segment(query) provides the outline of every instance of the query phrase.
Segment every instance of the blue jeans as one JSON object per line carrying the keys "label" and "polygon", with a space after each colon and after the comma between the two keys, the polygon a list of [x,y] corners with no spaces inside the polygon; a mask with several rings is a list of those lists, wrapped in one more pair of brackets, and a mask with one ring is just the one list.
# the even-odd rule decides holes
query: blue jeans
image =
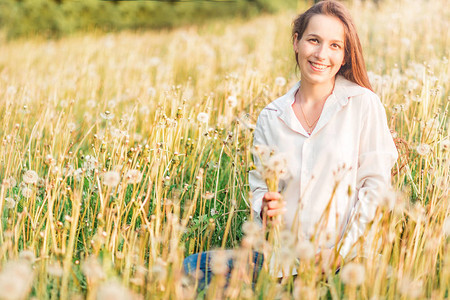
{"label": "blue jeans", "polygon": [[[183,262],[183,267],[185,274],[193,274],[198,283],[198,288],[201,289],[205,288],[211,281],[213,275],[210,265],[211,259],[215,251],[208,251],[206,252],[196,253],[185,258]],[[254,264],[253,271],[253,280],[252,285],[254,285],[257,279],[259,273],[262,267],[264,259],[263,254],[253,251],[252,260]],[[226,277],[228,283],[231,273],[233,269],[234,259],[230,257],[227,262],[228,270]],[[224,250],[231,257],[233,253],[233,250]],[[201,271],[198,277],[197,275],[197,270]]]}

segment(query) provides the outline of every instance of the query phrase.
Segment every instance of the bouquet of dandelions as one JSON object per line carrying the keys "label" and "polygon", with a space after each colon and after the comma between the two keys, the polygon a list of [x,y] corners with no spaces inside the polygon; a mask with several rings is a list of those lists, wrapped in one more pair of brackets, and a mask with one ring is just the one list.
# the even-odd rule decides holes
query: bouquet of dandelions
{"label": "bouquet of dandelions", "polygon": [[[268,192],[279,192],[279,181],[287,176],[287,167],[288,163],[286,157],[283,153],[279,153],[265,145],[255,145],[252,152],[253,152],[255,158],[256,169],[259,173],[266,184]],[[268,241],[273,246],[271,263],[275,266],[279,265],[279,260],[276,255],[281,246],[280,239],[280,233],[284,225],[282,214],[275,217],[268,218],[264,212],[263,215],[263,227],[268,229]],[[277,274],[277,266],[273,269]],[[261,208],[267,210],[266,206]]]}

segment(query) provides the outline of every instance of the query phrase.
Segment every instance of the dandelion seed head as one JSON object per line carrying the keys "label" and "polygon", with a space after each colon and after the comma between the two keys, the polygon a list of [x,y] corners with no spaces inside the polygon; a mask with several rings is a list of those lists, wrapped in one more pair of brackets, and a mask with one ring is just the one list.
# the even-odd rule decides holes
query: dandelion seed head
{"label": "dandelion seed head", "polygon": [[86,155],[83,162],[82,167],[89,173],[93,172],[95,168],[99,167],[98,166],[98,161],[95,157],[88,155]]}
{"label": "dandelion seed head", "polygon": [[227,103],[230,108],[233,108],[237,106],[237,97],[233,95],[232,95],[227,98]]}
{"label": "dandelion seed head", "polygon": [[16,207],[16,202],[13,198],[9,197],[8,197],[6,198],[5,199],[5,204],[6,208],[10,209],[14,209],[15,205]]}
{"label": "dandelion seed head", "polygon": [[109,281],[107,282],[102,284],[99,288],[97,292],[97,299],[100,300],[126,300],[133,299],[135,298],[133,294],[126,288],[118,282],[116,281]]}
{"label": "dandelion seed head", "polygon": [[296,252],[297,256],[300,260],[307,261],[312,259],[315,255],[315,250],[313,245],[310,241],[306,240],[302,240],[298,242],[296,246]]}
{"label": "dandelion seed head", "polygon": [[88,99],[90,100],[86,101],[86,105],[90,108],[95,108],[97,105],[97,101],[93,99]]}
{"label": "dandelion seed head", "polygon": [[9,95],[15,95],[17,92],[17,88],[14,86],[8,86],[6,90],[6,93]]}
{"label": "dandelion seed head", "polygon": [[400,280],[399,281],[397,287],[398,291],[401,295],[406,297],[410,299],[416,299],[421,297],[423,292],[423,282],[420,280],[413,280],[407,276],[405,276]]}
{"label": "dandelion seed head", "polygon": [[447,138],[443,140],[440,143],[440,147],[441,151],[448,152],[450,148],[450,139]]}
{"label": "dandelion seed head", "polygon": [[204,112],[200,112],[197,116],[197,120],[201,123],[208,123],[209,117],[209,115],[208,114]]}
{"label": "dandelion seed head", "polygon": [[10,261],[5,264],[0,274],[0,299],[25,299],[29,292],[32,284],[34,275],[31,267],[29,263],[25,261]]}
{"label": "dandelion seed head", "polygon": [[74,171],[73,172],[73,176],[75,180],[75,181],[80,182],[82,178],[83,172],[84,171],[80,168],[79,168]]}
{"label": "dandelion seed head", "polygon": [[100,113],[100,115],[103,119],[107,120],[111,120],[114,116],[114,114],[107,110],[107,111]]}
{"label": "dandelion seed head", "polygon": [[251,221],[247,221],[242,225],[242,229],[245,235],[248,236],[256,236],[260,234],[262,229],[261,228],[256,222]]}
{"label": "dandelion seed head", "polygon": [[282,87],[286,85],[287,82],[285,78],[281,76],[279,76],[275,78],[275,85]]}
{"label": "dandelion seed head", "polygon": [[62,277],[63,273],[63,270],[61,266],[58,262],[54,261],[56,262],[52,262],[47,265],[47,273],[51,276],[58,277]]}
{"label": "dandelion seed head", "polygon": [[416,147],[416,149],[417,153],[422,156],[426,156],[430,154],[431,152],[431,148],[428,144],[422,143]]}
{"label": "dandelion seed head", "polygon": [[148,87],[147,92],[148,96],[151,98],[155,97],[156,93],[156,89],[153,87]]}
{"label": "dandelion seed head", "polygon": [[82,264],[82,271],[87,278],[88,280],[93,281],[95,282],[104,278],[105,278],[105,274],[101,266],[98,261],[95,257],[88,257]]}
{"label": "dandelion seed head", "polygon": [[450,235],[450,216],[447,216],[444,221],[443,224],[443,232],[445,236],[449,237]]}
{"label": "dandelion seed head", "polygon": [[142,174],[140,170],[134,169],[128,171],[125,176],[126,182],[129,184],[135,184],[139,183],[142,179]]}
{"label": "dandelion seed head", "polygon": [[34,194],[34,193],[33,189],[26,186],[21,189],[21,195],[22,193],[23,197],[28,198],[32,197]]}
{"label": "dandelion seed head", "polygon": [[39,178],[38,174],[34,171],[32,170],[28,170],[24,173],[23,178],[23,182],[27,184],[33,184],[37,183],[37,182]]}
{"label": "dandelion seed head", "polygon": [[106,186],[110,187],[114,187],[118,185],[120,182],[120,175],[118,172],[114,171],[109,171],[103,174],[103,182]]}
{"label": "dandelion seed head", "polygon": [[12,177],[11,176],[9,177],[4,179],[2,183],[2,184],[5,188],[6,189],[12,188],[16,186],[17,185],[17,181]]}
{"label": "dandelion seed head", "polygon": [[72,122],[69,122],[67,125],[68,130],[71,132],[75,131],[75,130],[77,127],[76,123]]}
{"label": "dandelion seed head", "polygon": [[228,263],[229,257],[228,252],[224,251],[217,250],[217,251],[212,252],[212,256],[210,264],[211,270],[214,274],[219,275],[226,275],[229,269]]}
{"label": "dandelion seed head", "polygon": [[31,264],[35,263],[36,257],[33,251],[29,250],[24,250],[19,253],[19,259],[23,260]]}
{"label": "dandelion seed head", "polygon": [[345,265],[344,265],[341,271],[340,275],[343,282],[348,285],[354,286],[358,286],[362,284],[364,282],[365,278],[365,269],[363,265],[357,263],[351,262]]}

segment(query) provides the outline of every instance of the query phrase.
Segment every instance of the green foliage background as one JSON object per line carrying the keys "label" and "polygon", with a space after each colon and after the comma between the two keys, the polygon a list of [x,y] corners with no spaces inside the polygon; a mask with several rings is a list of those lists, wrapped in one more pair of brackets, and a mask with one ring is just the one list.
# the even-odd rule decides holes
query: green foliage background
{"label": "green foliage background", "polygon": [[295,7],[296,0],[279,1],[263,0],[208,1],[112,1],[90,0],[70,1],[38,0],[0,0],[0,28],[4,30],[8,39],[38,35],[49,37],[58,37],[76,32],[96,30],[109,31],[147,29],[171,28],[189,24],[201,24],[211,19],[236,17],[241,18],[247,18],[263,13],[272,13],[285,8]]}

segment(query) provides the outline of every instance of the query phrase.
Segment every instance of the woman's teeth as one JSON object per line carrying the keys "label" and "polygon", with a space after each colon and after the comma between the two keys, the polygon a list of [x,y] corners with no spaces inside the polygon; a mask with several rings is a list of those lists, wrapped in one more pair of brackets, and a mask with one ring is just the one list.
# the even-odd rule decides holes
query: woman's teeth
{"label": "woman's teeth", "polygon": [[322,70],[328,67],[325,65],[315,63],[311,62],[312,66],[317,69]]}

